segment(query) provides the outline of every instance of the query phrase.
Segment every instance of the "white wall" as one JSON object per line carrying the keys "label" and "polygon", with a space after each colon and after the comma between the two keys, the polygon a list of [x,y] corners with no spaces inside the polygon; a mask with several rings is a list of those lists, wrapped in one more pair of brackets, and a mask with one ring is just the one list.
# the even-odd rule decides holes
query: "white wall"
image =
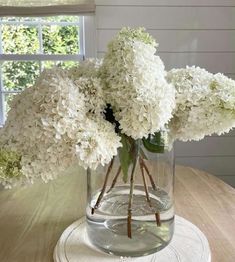
{"label": "white wall", "polygon": [[[129,26],[133,27],[142,26],[146,28],[157,40],[160,44],[158,52],[165,63],[167,69],[174,67],[184,67],[187,65],[197,65],[215,73],[220,71],[235,79],[235,0],[129,0],[96,0],[96,25],[97,57],[103,57],[107,43],[120,28],[124,26]],[[216,136],[208,137],[202,141],[198,142],[184,143],[176,143],[176,162],[181,164],[193,166],[207,171],[219,177],[235,187],[235,130],[228,135],[220,137]]]}

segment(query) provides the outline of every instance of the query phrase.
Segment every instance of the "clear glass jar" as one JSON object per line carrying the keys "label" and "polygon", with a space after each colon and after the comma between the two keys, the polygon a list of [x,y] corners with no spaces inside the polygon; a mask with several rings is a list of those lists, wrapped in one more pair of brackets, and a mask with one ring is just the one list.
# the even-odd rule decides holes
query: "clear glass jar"
{"label": "clear glass jar", "polygon": [[[152,153],[144,149],[142,144],[141,149],[142,154],[135,158],[136,162],[132,163],[128,170],[128,181],[124,182],[122,170],[120,164],[119,158],[115,157],[111,164],[93,171],[88,170],[87,175],[88,200],[86,212],[87,218],[87,231],[89,238],[93,245],[108,253],[121,256],[140,256],[147,255],[159,251],[168,245],[172,238],[174,230],[174,207],[173,194],[174,172],[174,157],[173,150],[166,147],[163,153]],[[133,166],[135,165],[134,175],[132,177]]]}

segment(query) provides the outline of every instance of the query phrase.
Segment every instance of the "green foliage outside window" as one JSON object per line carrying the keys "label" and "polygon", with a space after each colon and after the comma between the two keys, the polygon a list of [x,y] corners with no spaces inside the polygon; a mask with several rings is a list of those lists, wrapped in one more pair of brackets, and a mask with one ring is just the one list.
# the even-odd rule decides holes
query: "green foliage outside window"
{"label": "green foliage outside window", "polygon": [[[14,25],[4,24],[1,26],[2,40],[2,50],[3,54],[40,54],[39,29],[37,25]],[[65,26],[63,25],[42,25],[42,53],[47,54],[79,54],[79,39],[78,26],[74,25]],[[2,63],[2,68],[3,86],[5,90],[21,90],[32,85],[39,74],[40,70],[39,61],[6,61]],[[49,68],[56,65],[66,68],[73,66],[77,62],[69,61],[43,61],[41,66],[44,68]],[[58,17],[56,18],[48,17],[43,19],[40,21],[53,22],[73,22],[77,20],[77,17]],[[8,21],[25,21],[23,18],[2,18],[2,20],[6,19]],[[37,18],[31,18],[26,21],[30,20],[37,21]]]}
{"label": "green foliage outside window", "polygon": [[47,54],[74,54],[78,53],[79,49],[78,47],[77,28],[76,26],[61,26],[53,25],[51,26],[44,26],[43,29],[43,41],[44,53]]}
{"label": "green foliage outside window", "polygon": [[39,62],[35,61],[5,61],[3,64],[2,68],[3,78],[3,82],[4,90],[10,91],[17,90],[22,90],[27,87],[32,86],[35,81],[36,78],[39,74]]}

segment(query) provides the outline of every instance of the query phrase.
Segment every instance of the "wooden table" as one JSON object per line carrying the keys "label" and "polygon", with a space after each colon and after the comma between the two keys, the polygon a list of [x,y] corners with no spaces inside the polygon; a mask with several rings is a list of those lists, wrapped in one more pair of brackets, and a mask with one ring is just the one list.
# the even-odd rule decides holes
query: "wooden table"
{"label": "wooden table", "polygon": [[[86,193],[84,188],[86,179],[85,172],[81,170],[69,170],[67,175],[47,184],[36,184],[30,187],[4,191],[0,191],[0,262],[44,262],[53,261],[52,256],[54,247],[61,234],[66,227],[84,214]],[[210,244],[212,255],[212,262],[235,262],[235,190],[231,187],[215,177],[201,171],[190,168],[178,166],[176,171],[175,201],[177,214],[189,220],[200,228],[206,235]]]}

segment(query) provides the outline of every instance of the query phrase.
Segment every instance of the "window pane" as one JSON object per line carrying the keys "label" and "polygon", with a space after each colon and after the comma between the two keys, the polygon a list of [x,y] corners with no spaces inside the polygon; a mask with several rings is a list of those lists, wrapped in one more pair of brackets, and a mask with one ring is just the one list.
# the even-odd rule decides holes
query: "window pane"
{"label": "window pane", "polygon": [[2,25],[2,29],[3,53],[10,54],[31,54],[38,53],[39,49],[38,29],[36,27],[32,26],[18,25],[20,26],[10,25]]}
{"label": "window pane", "polygon": [[4,22],[22,22],[33,21],[37,21],[41,18],[35,17],[1,17],[0,20]]}
{"label": "window pane", "polygon": [[79,52],[78,39],[78,27],[76,26],[62,26],[52,25],[50,26],[43,26],[43,45],[44,53],[47,54],[78,54]]}
{"label": "window pane", "polygon": [[44,69],[48,69],[54,67],[52,66],[57,66],[63,68],[67,68],[67,69],[72,67],[78,65],[79,62],[75,61],[43,61],[42,64],[42,68]]}
{"label": "window pane", "polygon": [[79,17],[77,16],[55,16],[51,17],[44,17],[43,16],[42,21],[47,22],[75,22],[75,23],[79,22]]}
{"label": "window pane", "polygon": [[21,90],[34,84],[35,80],[39,74],[39,62],[35,61],[22,62],[17,61],[11,62],[13,61],[3,62],[3,70],[2,68],[3,76],[3,86],[5,90]]}

